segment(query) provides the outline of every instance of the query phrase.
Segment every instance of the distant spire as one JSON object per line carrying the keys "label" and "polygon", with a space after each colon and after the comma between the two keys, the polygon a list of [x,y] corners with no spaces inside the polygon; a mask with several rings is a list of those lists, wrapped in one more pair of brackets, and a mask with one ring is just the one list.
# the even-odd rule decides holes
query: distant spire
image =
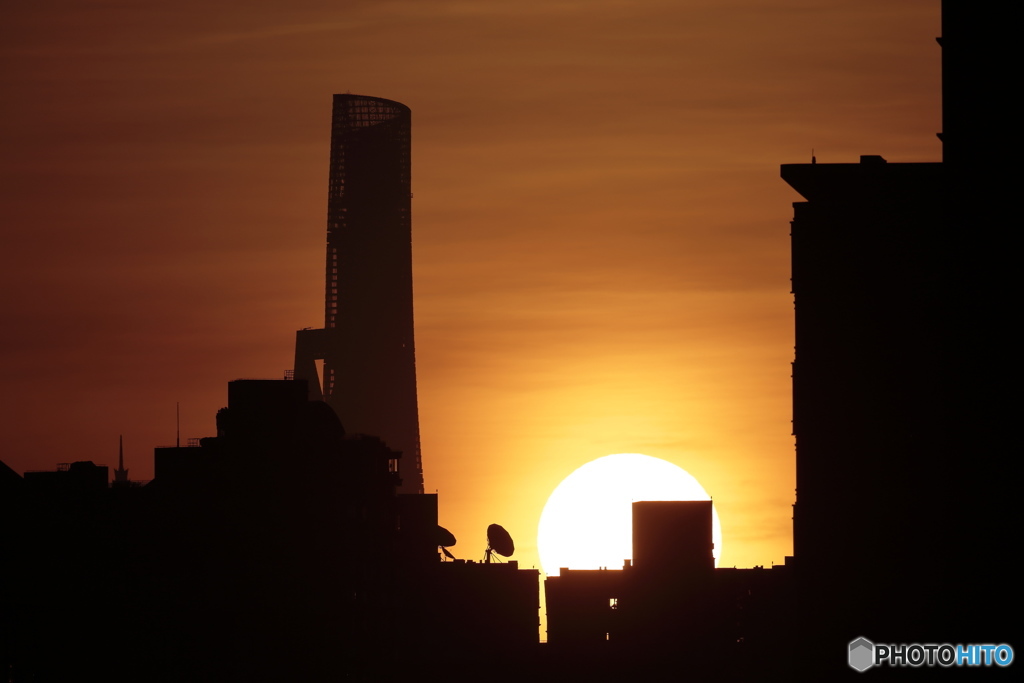
{"label": "distant spire", "polygon": [[128,476],[128,470],[124,468],[123,451],[123,435],[119,435],[119,463],[118,468],[114,473],[114,484],[121,484],[125,485],[129,483]]}

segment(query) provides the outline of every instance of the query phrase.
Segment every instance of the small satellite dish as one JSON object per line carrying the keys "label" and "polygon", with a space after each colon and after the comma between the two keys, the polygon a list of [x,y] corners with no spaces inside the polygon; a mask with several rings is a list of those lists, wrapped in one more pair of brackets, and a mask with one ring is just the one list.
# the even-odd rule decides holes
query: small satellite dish
{"label": "small satellite dish", "polygon": [[437,545],[444,547],[450,547],[456,545],[457,541],[454,535],[449,530],[439,525],[437,527]]}
{"label": "small satellite dish", "polygon": [[436,540],[439,547],[444,556],[452,560],[457,559],[448,551],[447,547],[454,546],[457,542],[455,537],[450,531],[439,525],[436,526]]}
{"label": "small satellite dish", "polygon": [[490,524],[487,529],[488,547],[486,551],[486,562],[490,563],[492,553],[496,553],[505,557],[509,557],[513,555],[514,551],[514,543],[510,535],[504,528],[497,524]]}

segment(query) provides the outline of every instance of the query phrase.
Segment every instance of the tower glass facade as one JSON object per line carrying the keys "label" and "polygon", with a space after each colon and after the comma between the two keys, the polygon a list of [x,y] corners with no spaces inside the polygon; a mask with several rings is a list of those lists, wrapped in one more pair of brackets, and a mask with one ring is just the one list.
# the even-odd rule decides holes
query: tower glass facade
{"label": "tower glass facade", "polygon": [[[423,493],[423,480],[420,456],[414,344],[411,233],[411,111],[405,105],[390,100],[350,94],[334,95],[329,178],[324,330],[301,330],[297,339],[295,377],[310,380],[312,398],[322,397],[338,414],[347,432],[376,435],[402,454],[400,493]],[[323,359],[322,373],[317,373],[312,359]]]}

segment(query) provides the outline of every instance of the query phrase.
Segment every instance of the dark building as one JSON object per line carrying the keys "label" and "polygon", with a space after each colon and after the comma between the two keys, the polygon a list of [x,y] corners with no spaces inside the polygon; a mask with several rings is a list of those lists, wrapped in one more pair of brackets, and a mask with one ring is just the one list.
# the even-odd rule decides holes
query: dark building
{"label": "dark building", "polygon": [[[809,672],[851,672],[835,649],[859,637],[890,643],[1020,643],[1022,630],[1013,616],[1021,606],[1011,563],[1021,518],[1013,503],[1020,472],[1011,432],[1017,419],[1006,383],[1017,352],[1006,342],[1006,312],[1014,308],[1008,225],[1017,222],[1007,172],[992,130],[1005,116],[1006,92],[981,87],[982,73],[999,73],[998,41],[988,34],[978,13],[959,1],[943,4],[943,163],[888,163],[881,156],[862,156],[859,164],[784,164],[781,176],[807,201],[795,203],[792,225],[792,288],[795,299],[795,361],[793,367],[793,423],[797,452],[794,551]],[[973,588],[982,586],[994,599],[979,599]]]}
{"label": "dark building", "polygon": [[570,650],[591,649],[604,645],[608,640],[621,638],[621,624],[618,618],[619,600],[624,596],[628,565],[622,570],[560,568],[559,575],[547,577],[544,583],[547,614],[547,642],[549,647]]}
{"label": "dark building", "polygon": [[878,156],[864,156],[859,164],[808,164],[783,166],[782,177],[809,201],[796,203],[792,228],[792,283],[796,312],[796,353],[793,368],[793,427],[797,445],[797,500],[794,510],[794,553],[799,564],[820,569],[840,565],[901,564],[901,558],[939,562],[947,551],[935,539],[927,520],[952,516],[962,500],[948,484],[949,471],[931,465],[955,462],[956,453],[950,453],[949,426],[955,423],[957,397],[951,395],[947,371],[955,361],[947,348],[959,322],[949,318],[946,298],[954,285],[950,245],[943,237],[942,164],[890,164]]}
{"label": "dark building", "polygon": [[54,471],[27,471],[24,476],[25,484],[28,490],[41,492],[50,495],[95,495],[106,490],[108,484],[109,474],[108,467],[101,465],[96,465],[90,461],[79,461],[72,463],[59,463]]}
{"label": "dark building", "polygon": [[712,531],[713,505],[712,501],[645,501],[632,503],[632,533],[633,557],[631,565],[637,570],[652,576],[656,574],[671,575],[678,580],[705,577],[714,570]]}
{"label": "dark building", "polygon": [[500,662],[516,664],[507,671],[495,672],[496,678],[521,680],[533,676],[535,672],[530,665],[538,647],[539,613],[539,569],[520,569],[517,561],[483,563],[461,560],[455,560],[434,565],[429,593],[434,607],[426,633],[419,636],[428,638],[433,652],[457,652],[463,666],[471,662],[490,669]]}
{"label": "dark building", "polygon": [[[323,399],[336,411],[348,433],[374,434],[402,454],[401,493],[423,493],[423,479],[420,455],[414,340],[411,242],[411,112],[404,104],[380,98],[346,94],[334,96],[330,159],[324,328],[297,332],[295,377],[309,381],[311,399]],[[319,373],[316,360],[324,361]]]}
{"label": "dark building", "polygon": [[155,448],[155,479],[143,486],[107,485],[108,468],[82,461],[20,477],[0,463],[0,552],[0,667],[10,681],[248,681],[277,680],[396,680],[417,674],[440,652],[455,651],[461,662],[527,661],[537,653],[538,571],[518,569],[517,565],[439,561],[436,494],[396,494],[398,453],[373,436],[347,434],[328,403],[308,400],[305,380],[238,380],[228,383],[228,405],[217,412],[217,434],[189,445]]}
{"label": "dark building", "polygon": [[545,581],[548,621],[548,655],[563,675],[612,680],[628,675],[639,678],[664,679],[666,670],[705,680],[747,680],[753,676],[785,673],[789,665],[779,644],[792,636],[787,608],[792,596],[790,567],[782,565],[766,569],[715,569],[712,551],[712,505],[710,501],[633,502],[633,561],[626,561],[622,570],[565,570]]}

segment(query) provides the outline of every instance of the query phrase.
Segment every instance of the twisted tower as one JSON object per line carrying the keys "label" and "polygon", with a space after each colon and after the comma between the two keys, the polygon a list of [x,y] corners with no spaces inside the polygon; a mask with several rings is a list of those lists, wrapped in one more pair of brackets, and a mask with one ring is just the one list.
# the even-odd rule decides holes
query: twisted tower
{"label": "twisted tower", "polygon": [[[420,456],[414,342],[411,246],[411,111],[404,104],[380,98],[345,94],[334,95],[329,182],[324,329],[302,330],[297,334],[295,376],[309,381],[311,399],[323,399],[336,411],[347,432],[376,435],[401,453],[401,493],[423,493],[423,480]],[[319,372],[315,361],[324,361]]]}

